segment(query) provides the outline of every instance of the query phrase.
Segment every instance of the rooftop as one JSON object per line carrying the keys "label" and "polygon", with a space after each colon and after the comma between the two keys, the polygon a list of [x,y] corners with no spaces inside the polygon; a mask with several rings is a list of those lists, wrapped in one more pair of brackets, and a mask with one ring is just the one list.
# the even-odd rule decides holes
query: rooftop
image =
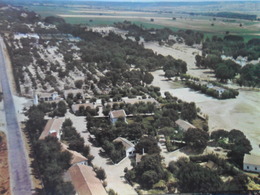
{"label": "rooftop", "polygon": [[175,121],[176,124],[186,131],[190,128],[196,128],[196,127],[188,122],[181,119],[177,119],[179,120]]}
{"label": "rooftop", "polygon": [[50,131],[56,130],[54,131],[58,132],[56,133],[59,134],[61,128],[64,120],[63,118],[56,118],[48,120],[47,125],[46,123],[45,127],[40,136],[39,139],[45,139],[45,136],[46,138],[49,134],[50,136]]}
{"label": "rooftop", "polygon": [[78,164],[69,168],[68,173],[69,171],[70,178],[75,189],[78,195],[107,195],[107,194],[101,182],[97,177],[96,179],[96,173],[94,172],[92,167],[84,165],[78,165]]}
{"label": "rooftop", "polygon": [[84,103],[82,104],[73,104],[71,108],[72,108],[73,112],[74,112],[78,111],[81,106],[83,106],[85,108],[90,107],[92,109],[96,108],[95,107],[93,103]]}
{"label": "rooftop", "polygon": [[244,164],[258,165],[259,167],[260,163],[260,156],[253,155],[249,154],[245,154],[244,159]]}
{"label": "rooftop", "polygon": [[135,145],[128,140],[124,138],[120,137],[119,137],[114,140],[112,141],[115,142],[121,142],[125,148],[126,150],[130,148],[135,147]]}
{"label": "rooftop", "polygon": [[159,104],[154,98],[142,99],[134,98],[130,98],[132,99],[126,99],[122,100],[127,104],[127,103],[131,104],[140,103],[140,102],[149,103],[147,102],[152,103]]}
{"label": "rooftop", "polygon": [[113,110],[115,111],[111,111],[109,115],[111,118],[115,118],[126,117],[127,116],[124,110]]}

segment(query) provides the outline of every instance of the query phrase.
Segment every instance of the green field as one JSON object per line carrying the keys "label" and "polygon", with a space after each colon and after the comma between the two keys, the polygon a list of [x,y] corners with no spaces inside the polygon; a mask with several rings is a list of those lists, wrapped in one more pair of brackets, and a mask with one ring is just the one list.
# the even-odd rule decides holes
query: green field
{"label": "green field", "polygon": [[[90,8],[85,8],[78,6],[66,7],[68,6],[59,6],[54,4],[52,5],[27,5],[26,8],[34,11],[38,13],[43,17],[54,15],[58,16],[62,15],[66,22],[73,24],[86,24],[90,26],[110,26],[117,22],[121,22],[127,20],[132,22],[138,25],[141,25],[146,28],[162,28],[167,27],[175,31],[182,29],[189,29],[204,32],[206,37],[210,37],[214,35],[220,36],[224,36],[227,31],[231,34],[242,35],[246,41],[252,38],[259,38],[260,36],[259,29],[260,25],[260,21],[246,21],[248,20],[217,18],[214,22],[212,17],[204,16],[193,16],[192,18],[188,14],[172,13],[143,12],[142,11],[138,12],[134,10],[135,14],[131,13],[131,9],[126,11],[118,9],[117,10]],[[178,19],[173,21],[171,17],[175,17]],[[149,20],[152,18],[154,18],[154,23]],[[242,24],[242,27],[239,25]]]}

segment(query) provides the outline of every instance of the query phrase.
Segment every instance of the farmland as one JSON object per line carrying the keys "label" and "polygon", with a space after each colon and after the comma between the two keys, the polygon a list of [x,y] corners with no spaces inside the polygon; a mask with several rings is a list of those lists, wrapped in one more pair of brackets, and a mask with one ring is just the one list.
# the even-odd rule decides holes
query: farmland
{"label": "farmland", "polygon": [[38,13],[43,17],[54,15],[64,18],[66,22],[74,24],[86,24],[90,26],[106,26],[111,25],[115,22],[120,22],[127,20],[139,25],[142,25],[147,28],[162,28],[167,27],[173,30],[184,29],[189,29],[204,32],[208,38],[213,35],[224,36],[226,32],[243,36],[246,40],[260,36],[259,31],[260,26],[259,21],[255,21],[232,18],[226,18],[188,14],[189,12],[202,13],[204,9],[211,12],[226,11],[260,15],[259,7],[257,2],[243,2],[230,4],[216,3],[191,3],[187,5],[183,5],[183,3],[152,3],[148,4],[142,3],[127,3],[113,4],[89,2],[67,2],[64,4],[51,2],[51,4],[28,3],[25,7]]}

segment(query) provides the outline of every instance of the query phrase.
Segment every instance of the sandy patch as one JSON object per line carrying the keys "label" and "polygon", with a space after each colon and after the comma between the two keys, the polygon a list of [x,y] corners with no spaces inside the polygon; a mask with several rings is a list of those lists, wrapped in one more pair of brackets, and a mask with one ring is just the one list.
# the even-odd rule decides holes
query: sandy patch
{"label": "sandy patch", "polygon": [[160,46],[157,42],[146,42],[148,43],[144,43],[144,47],[148,49],[152,49],[155,53],[160,54],[166,56],[170,55],[176,59],[180,59],[186,62],[187,64],[187,70],[188,68],[187,74],[189,74],[193,76],[209,80],[215,80],[212,76],[210,69],[198,69],[195,64],[196,60],[195,61],[195,57],[197,54],[201,55],[201,50],[198,48],[201,46],[191,47],[187,46],[184,44],[175,44],[171,47],[164,46]]}

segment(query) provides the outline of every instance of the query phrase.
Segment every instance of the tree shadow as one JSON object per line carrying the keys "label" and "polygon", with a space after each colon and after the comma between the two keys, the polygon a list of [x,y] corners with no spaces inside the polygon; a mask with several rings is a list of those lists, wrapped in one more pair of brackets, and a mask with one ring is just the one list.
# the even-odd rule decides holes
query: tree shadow
{"label": "tree shadow", "polygon": [[182,148],[179,150],[179,151],[184,153],[189,156],[192,155],[198,155],[203,153],[204,149],[202,150],[195,150],[189,147],[190,146],[186,146]]}

